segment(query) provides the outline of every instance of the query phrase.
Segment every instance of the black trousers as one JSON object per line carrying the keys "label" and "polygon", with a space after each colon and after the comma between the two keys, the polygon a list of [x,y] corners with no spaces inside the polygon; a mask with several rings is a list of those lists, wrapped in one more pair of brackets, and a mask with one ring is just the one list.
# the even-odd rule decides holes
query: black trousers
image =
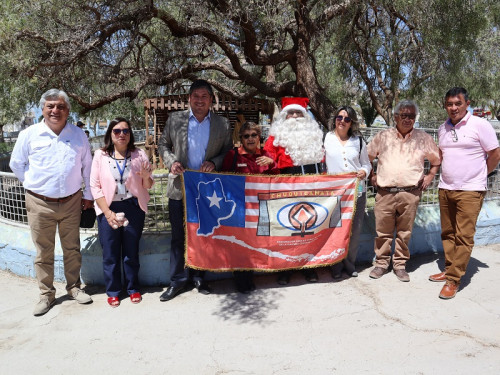
{"label": "black trousers", "polygon": [[185,257],[184,259],[185,247],[184,218],[183,200],[179,200],[169,199],[168,205],[169,209],[169,217],[171,225],[171,245],[170,274],[171,286],[180,287],[185,286],[190,280],[195,281],[203,279],[205,271],[191,270],[185,266]]}

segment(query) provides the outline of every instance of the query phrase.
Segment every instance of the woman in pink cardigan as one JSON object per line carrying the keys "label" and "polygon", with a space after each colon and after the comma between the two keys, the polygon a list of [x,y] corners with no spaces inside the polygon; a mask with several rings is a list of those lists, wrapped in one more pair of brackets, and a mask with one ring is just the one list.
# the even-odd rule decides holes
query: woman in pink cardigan
{"label": "woman in pink cardigan", "polygon": [[117,118],[110,122],[104,138],[104,147],[95,152],[92,166],[90,183],[92,194],[97,204],[96,208],[98,227],[99,239],[103,252],[103,262],[104,280],[109,304],[112,308],[120,305],[119,295],[122,289],[121,274],[121,266],[123,261],[124,278],[127,291],[132,303],[138,303],[143,299],[138,289],[139,284],[138,275],[140,265],[138,252],[140,239],[142,234],[149,195],[147,189],[151,188],[153,184],[151,165],[144,151],[134,146],[134,138],[129,122],[123,118]]}

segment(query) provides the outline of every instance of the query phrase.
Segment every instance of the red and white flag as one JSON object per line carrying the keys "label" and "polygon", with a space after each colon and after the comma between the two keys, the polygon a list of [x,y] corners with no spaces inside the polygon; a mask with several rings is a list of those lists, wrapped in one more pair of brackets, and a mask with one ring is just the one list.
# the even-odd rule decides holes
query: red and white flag
{"label": "red and white flag", "polygon": [[339,262],[346,256],[349,242],[358,181],[355,174],[286,176],[240,175],[186,171],[183,176],[185,194],[186,222],[186,262],[192,268],[221,271],[230,270],[279,270],[329,265]]}

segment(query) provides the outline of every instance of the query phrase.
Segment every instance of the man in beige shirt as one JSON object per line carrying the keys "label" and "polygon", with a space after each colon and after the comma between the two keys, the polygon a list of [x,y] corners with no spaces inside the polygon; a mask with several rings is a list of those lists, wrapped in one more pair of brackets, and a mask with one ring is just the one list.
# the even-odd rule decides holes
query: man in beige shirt
{"label": "man in beige shirt", "polygon": [[[389,271],[391,259],[391,248],[395,229],[396,233],[395,249],[392,259],[394,273],[400,281],[408,282],[410,279],[405,267],[410,255],[408,246],[416,213],[422,192],[430,185],[440,166],[439,149],[431,136],[421,130],[413,128],[418,111],[417,105],[413,101],[405,100],[398,103],[394,111],[396,127],[379,132],[369,144],[367,148],[370,161],[378,158],[377,173],[372,175],[372,184],[377,187],[376,203],[374,209],[377,235],[375,239],[374,249],[376,256],[375,266],[369,276],[374,279],[378,279]],[[428,174],[424,175],[424,159],[430,160],[431,166]]]}

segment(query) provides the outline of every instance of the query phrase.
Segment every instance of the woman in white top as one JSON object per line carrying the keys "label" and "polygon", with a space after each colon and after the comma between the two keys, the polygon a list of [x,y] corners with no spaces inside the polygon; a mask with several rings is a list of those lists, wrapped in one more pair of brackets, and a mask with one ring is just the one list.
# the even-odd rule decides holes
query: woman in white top
{"label": "woman in white top", "polygon": [[330,174],[336,174],[348,172],[357,172],[357,176],[360,180],[357,201],[355,209],[355,214],[352,220],[352,226],[351,235],[347,257],[341,262],[333,265],[331,269],[333,278],[340,278],[343,270],[352,277],[356,277],[358,275],[355,268],[355,262],[358,250],[360,232],[362,227],[366,202],[366,188],[365,181],[371,170],[371,165],[368,155],[366,145],[361,136],[359,129],[358,119],[355,111],[352,107],[344,106],[337,110],[332,122],[329,124],[330,130],[325,137],[324,146],[326,153],[326,160],[327,172]]}

